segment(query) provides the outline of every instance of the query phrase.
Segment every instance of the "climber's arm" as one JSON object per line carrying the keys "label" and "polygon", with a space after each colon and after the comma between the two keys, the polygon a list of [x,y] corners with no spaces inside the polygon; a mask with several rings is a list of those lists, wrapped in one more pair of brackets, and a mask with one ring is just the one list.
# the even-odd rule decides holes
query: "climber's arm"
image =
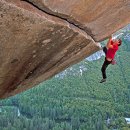
{"label": "climber's arm", "polygon": [[113,45],[111,44],[112,40],[112,34],[109,38],[109,39],[106,46],[108,48],[113,48]]}

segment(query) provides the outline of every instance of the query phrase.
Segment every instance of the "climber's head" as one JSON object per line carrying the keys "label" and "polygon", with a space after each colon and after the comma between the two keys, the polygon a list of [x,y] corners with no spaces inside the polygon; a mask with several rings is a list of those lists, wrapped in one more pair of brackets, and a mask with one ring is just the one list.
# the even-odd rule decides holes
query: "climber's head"
{"label": "climber's head", "polygon": [[120,39],[118,39],[118,46],[121,46],[122,42],[122,40]]}
{"label": "climber's head", "polygon": [[113,38],[114,44],[118,44],[118,46],[121,46],[122,42],[122,40],[120,39],[114,39]]}

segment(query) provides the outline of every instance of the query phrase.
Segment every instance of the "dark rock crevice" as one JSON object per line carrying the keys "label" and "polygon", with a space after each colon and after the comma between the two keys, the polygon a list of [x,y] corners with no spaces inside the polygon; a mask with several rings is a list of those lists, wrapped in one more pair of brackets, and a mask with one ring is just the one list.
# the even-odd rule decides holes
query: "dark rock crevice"
{"label": "dark rock crevice", "polygon": [[65,20],[66,21],[74,25],[82,30],[83,30],[94,39],[94,40],[99,42],[100,41],[104,40],[108,37],[113,33],[122,28],[129,23],[130,19],[129,17],[130,13],[130,2],[129,0],[123,1],[125,0],[108,0],[101,0],[97,2],[96,0],[87,1],[69,0],[70,1],[62,0],[46,0],[26,0],[24,1],[29,2],[34,5],[41,10],[45,12]]}
{"label": "dark rock crevice", "polygon": [[[28,0],[20,0],[26,2],[37,9],[47,14],[61,19],[69,23],[70,24],[71,24],[76,27],[78,28],[89,35],[90,36],[92,37],[93,35],[91,31],[92,30],[86,27],[84,30],[84,27],[82,27],[81,23],[77,21],[74,20],[75,19],[71,18],[67,19],[67,16],[63,15],[59,13],[58,15],[53,12],[49,9],[44,9],[43,11],[43,9],[39,7],[35,4],[32,2]],[[74,23],[73,20],[76,22]]]}

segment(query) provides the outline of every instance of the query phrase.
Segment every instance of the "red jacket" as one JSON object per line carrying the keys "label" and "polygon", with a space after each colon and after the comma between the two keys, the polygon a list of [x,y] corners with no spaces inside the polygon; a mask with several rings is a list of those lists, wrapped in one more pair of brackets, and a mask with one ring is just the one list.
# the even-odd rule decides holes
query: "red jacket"
{"label": "red jacket", "polygon": [[112,47],[114,48],[109,48],[107,51],[106,58],[114,59],[116,52],[118,49],[118,44],[115,44],[113,45],[114,41],[113,40],[109,41],[112,42],[110,44],[114,46]]}

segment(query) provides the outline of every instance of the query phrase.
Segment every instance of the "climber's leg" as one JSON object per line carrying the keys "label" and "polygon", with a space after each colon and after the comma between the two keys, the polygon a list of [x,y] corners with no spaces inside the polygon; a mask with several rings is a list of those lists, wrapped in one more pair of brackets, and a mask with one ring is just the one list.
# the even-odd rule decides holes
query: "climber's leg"
{"label": "climber's leg", "polygon": [[107,68],[109,64],[111,64],[112,61],[108,61],[105,57],[105,60],[103,64],[101,69],[102,73],[102,77],[104,78],[100,81],[100,83],[105,82],[107,77],[106,74],[106,68]]}

